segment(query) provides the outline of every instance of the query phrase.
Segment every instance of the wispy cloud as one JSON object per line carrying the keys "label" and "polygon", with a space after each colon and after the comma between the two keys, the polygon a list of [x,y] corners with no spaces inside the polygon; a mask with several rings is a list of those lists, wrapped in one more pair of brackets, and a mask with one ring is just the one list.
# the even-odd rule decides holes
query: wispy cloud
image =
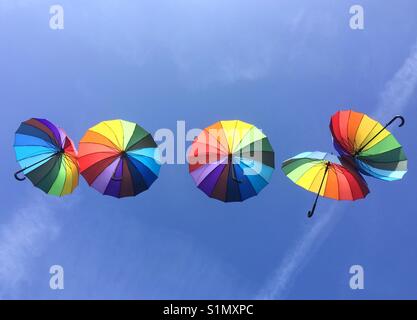
{"label": "wispy cloud", "polygon": [[315,221],[313,225],[299,240],[293,248],[287,253],[275,272],[271,279],[258,295],[257,299],[280,299],[285,298],[285,295],[293,279],[301,268],[306,264],[308,260],[319,247],[325,238],[324,233],[326,229],[330,231],[330,227],[335,225],[339,220],[335,218],[341,215],[335,215],[336,205],[332,205],[330,209],[326,212],[320,213],[320,218]]}
{"label": "wispy cloud", "polygon": [[33,260],[44,252],[48,245],[52,241],[57,238],[60,232],[60,223],[56,218],[55,213],[61,205],[50,198],[48,202],[43,198],[38,198],[35,200],[27,200],[27,205],[18,208],[10,214],[10,219],[0,227],[0,298],[10,297],[11,298],[17,296],[22,285],[31,279],[32,271],[30,267]]}
{"label": "wispy cloud", "polygon": [[[312,253],[318,249],[323,241],[332,229],[337,223],[339,214],[335,214],[338,210],[336,206],[332,206],[326,213],[321,213],[320,218],[309,230],[305,232],[297,243],[288,252],[284,257],[271,278],[263,289],[262,288],[257,298],[262,299],[281,299],[285,297],[291,284],[296,276],[307,262]],[[396,72],[393,78],[387,82],[385,88],[380,94],[380,101],[374,113],[378,118],[385,118],[397,113],[403,113],[408,106],[408,102],[415,92],[417,85],[417,41],[409,56],[404,62],[400,69]]]}
{"label": "wispy cloud", "polygon": [[[114,54],[115,61],[122,61],[136,68],[141,68],[163,57],[163,64],[167,63],[175,70],[182,85],[192,88],[199,88],[214,85],[226,85],[259,80],[273,73],[273,68],[278,62],[292,59],[292,48],[301,49],[304,40],[293,37],[302,30],[306,35],[315,30],[312,25],[320,30],[328,30],[316,25],[326,19],[327,14],[321,11],[320,20],[313,17],[314,23],[303,14],[307,9],[291,1],[284,1],[278,4],[274,1],[267,1],[262,8],[252,1],[230,0],[226,6],[223,1],[186,1],[182,0],[172,1],[163,1],[163,5],[152,1],[133,2],[122,4],[118,1],[102,0],[99,5],[93,1],[83,6],[77,25],[66,29],[66,33],[72,33],[101,54]],[[65,10],[72,10],[73,4],[65,3]],[[123,23],[119,23],[120,16],[124,17]],[[90,27],[93,23],[95,27],[93,32]],[[280,62],[280,70],[284,67]]]}
{"label": "wispy cloud", "polygon": [[[262,79],[278,72],[282,73],[291,71],[312,47],[305,44],[313,33],[320,32],[329,37],[338,37],[336,29],[326,27],[334,18],[329,10],[331,5],[326,1],[322,0],[311,3],[301,0],[293,1],[265,1],[263,7],[252,1],[230,0],[226,6],[224,1],[201,0],[197,1],[182,0],[157,2],[153,1],[122,2],[113,0],[88,1],[81,8],[72,1],[62,0],[60,3],[68,13],[77,11],[77,23],[65,28],[65,34],[73,36],[84,45],[105,58],[112,54],[114,61],[126,63],[135,68],[142,68],[162,58],[162,67],[166,63],[177,73],[180,84],[188,88],[203,88],[215,85],[226,86],[242,82],[250,82]],[[30,10],[39,6],[39,0],[12,0],[0,2],[0,12],[12,16],[20,10]],[[319,68],[328,62],[321,59],[314,64]],[[119,23],[122,16],[124,23]]]}
{"label": "wispy cloud", "polygon": [[417,85],[417,42],[412,49],[410,54],[401,67],[390,81],[386,85],[384,91],[381,93],[378,107],[375,113],[376,117],[381,118],[387,115],[391,116],[394,113],[401,113],[408,106],[408,102],[414,93]]}

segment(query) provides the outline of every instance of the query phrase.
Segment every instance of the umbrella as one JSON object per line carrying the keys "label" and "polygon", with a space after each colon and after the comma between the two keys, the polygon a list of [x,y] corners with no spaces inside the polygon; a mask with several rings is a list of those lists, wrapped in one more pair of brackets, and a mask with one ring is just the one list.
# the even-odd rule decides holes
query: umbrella
{"label": "umbrella", "polygon": [[355,200],[364,198],[369,192],[366,182],[358,172],[351,166],[347,160],[341,157],[337,157],[331,154],[322,152],[304,152],[283,162],[282,169],[289,179],[306,190],[313,192],[317,194],[312,208],[307,215],[311,217],[314,213],[319,196],[340,200]]}
{"label": "umbrella", "polygon": [[405,121],[402,116],[396,116],[384,126],[363,113],[356,112],[351,110],[337,111],[331,118],[330,127],[335,147],[341,155],[347,155],[353,157],[356,164],[361,173],[377,178],[388,181],[400,180],[407,171],[407,159],[402,147],[392,134],[386,128],[392,124],[395,120],[401,120],[399,127],[403,126]]}
{"label": "umbrella", "polygon": [[[301,154],[284,162],[282,168],[289,178],[297,184],[310,191],[317,193],[312,210],[308,212],[309,217],[313,216],[319,195],[339,200],[354,200],[364,198],[369,192],[365,181],[360,173],[383,180],[389,181],[400,180],[407,171],[407,159],[401,145],[387,129],[391,124],[400,119],[400,127],[404,125],[405,119],[399,115],[395,116],[384,126],[363,113],[350,110],[337,111],[331,118],[330,125],[334,145],[341,157],[319,152],[309,152]],[[347,183],[342,183],[341,176]]]}
{"label": "umbrella", "polygon": [[218,122],[204,129],[194,141],[188,153],[189,171],[197,186],[210,197],[226,202],[243,201],[258,194],[269,182],[274,168],[274,151],[266,136],[256,126],[238,120]]}
{"label": "umbrella", "polygon": [[[46,119],[33,118],[21,123],[16,133],[14,147],[17,160],[22,169],[15,173],[15,178],[20,181],[24,181],[26,176],[34,185],[48,194],[59,196],[70,194],[77,187],[79,173],[76,150],[72,141],[61,128],[57,127]],[[24,177],[19,176],[24,173]]]}
{"label": "umbrella", "polygon": [[134,196],[148,189],[157,178],[159,174],[160,167],[159,154],[157,146],[151,134],[138,125],[134,123],[122,120],[111,120],[102,122],[89,129],[81,140],[79,146],[79,158],[80,172],[87,182],[91,186],[101,193],[107,195],[119,198],[124,197]]}

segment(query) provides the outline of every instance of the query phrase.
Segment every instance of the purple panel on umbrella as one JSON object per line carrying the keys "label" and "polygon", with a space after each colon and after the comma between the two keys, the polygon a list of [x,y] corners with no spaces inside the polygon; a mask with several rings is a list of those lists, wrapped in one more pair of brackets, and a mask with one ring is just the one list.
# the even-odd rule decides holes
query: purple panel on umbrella
{"label": "purple panel on umbrella", "polygon": [[217,161],[203,166],[198,169],[191,172],[191,176],[192,176],[196,184],[198,185],[202,182],[201,181],[205,179],[207,175],[211,173],[215,168],[221,164],[224,164],[227,160],[227,158],[222,159],[224,160]]}
{"label": "purple panel on umbrella", "polygon": [[67,136],[66,132],[63,129],[59,128],[58,129],[60,134],[61,140],[61,147],[63,148],[65,145],[65,140]]}
{"label": "purple panel on umbrella", "polygon": [[111,178],[109,183],[104,193],[104,194],[113,196],[117,197],[120,195],[120,191],[122,182],[123,172],[123,161],[119,161],[118,165],[115,172],[114,173],[113,178]]}
{"label": "purple panel on umbrella", "polygon": [[54,135],[55,138],[58,143],[61,143],[61,145],[60,145],[62,148],[62,140],[60,134],[60,133],[57,127],[47,120],[46,119],[42,119],[36,118],[36,120],[40,122],[46,126],[51,130]]}
{"label": "purple panel on umbrella", "polygon": [[201,175],[206,169],[206,166],[208,165],[205,165],[195,170],[190,173],[192,177],[196,184],[198,184],[198,179]]}
{"label": "purple panel on umbrella", "polygon": [[104,193],[115,171],[117,166],[120,161],[120,158],[118,158],[114,161],[105,169],[103,171],[95,180],[92,184],[92,188],[93,187],[98,191],[102,193]]}
{"label": "purple panel on umbrella", "polygon": [[221,174],[222,174],[223,170],[227,165],[228,164],[220,164],[197,186],[202,190],[208,195],[210,196],[212,193]]}

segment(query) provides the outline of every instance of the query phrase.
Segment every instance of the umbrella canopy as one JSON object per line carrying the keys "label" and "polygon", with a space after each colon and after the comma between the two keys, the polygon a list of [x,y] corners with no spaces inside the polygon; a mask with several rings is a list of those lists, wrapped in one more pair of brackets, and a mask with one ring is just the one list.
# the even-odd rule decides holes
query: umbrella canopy
{"label": "umbrella canopy", "polygon": [[197,186],[210,197],[226,202],[235,202],[245,200],[258,194],[270,181],[274,167],[274,151],[266,136],[256,126],[238,120],[218,122],[204,129],[194,141],[188,153],[189,171]]}
{"label": "umbrella canopy", "polygon": [[330,127],[335,147],[340,154],[354,157],[357,166],[362,173],[380,179],[390,181],[402,179],[407,170],[407,159],[402,147],[396,139],[386,128],[398,118],[402,121],[400,126],[404,125],[404,118],[400,116],[394,117],[387,125],[383,126],[365,114],[349,110],[337,111],[331,118]]}
{"label": "umbrella canopy", "polygon": [[[340,200],[355,200],[364,198],[369,192],[366,182],[361,176],[342,159],[328,153],[320,152],[304,152],[283,162],[282,169],[289,179],[303,188],[314,193],[318,193],[322,196],[333,199]],[[322,185],[320,184],[324,176],[324,181]]]}
{"label": "umbrella canopy", "polygon": [[148,189],[157,178],[159,174],[160,166],[159,154],[157,146],[151,134],[138,125],[134,123],[122,120],[112,120],[102,122],[89,129],[81,140],[79,146],[79,163],[81,173],[88,183],[91,186],[101,193],[107,195],[119,198],[134,196]]}
{"label": "umbrella canopy", "polygon": [[289,179],[306,190],[316,193],[317,195],[313,208],[309,213],[310,218],[313,215],[318,196],[322,196],[338,200],[355,200],[364,198],[369,192],[366,182],[356,170],[346,161],[331,154],[320,152],[304,152],[283,162],[282,169]]}
{"label": "umbrella canopy", "polygon": [[57,127],[46,119],[41,119],[33,118],[21,123],[21,124],[16,132],[15,137],[14,147],[17,160],[22,169],[15,173],[16,179],[20,181],[25,180],[25,177],[18,177],[22,172],[34,185],[48,194],[59,196],[70,194],[77,187],[79,174],[76,150],[72,141],[61,128]]}

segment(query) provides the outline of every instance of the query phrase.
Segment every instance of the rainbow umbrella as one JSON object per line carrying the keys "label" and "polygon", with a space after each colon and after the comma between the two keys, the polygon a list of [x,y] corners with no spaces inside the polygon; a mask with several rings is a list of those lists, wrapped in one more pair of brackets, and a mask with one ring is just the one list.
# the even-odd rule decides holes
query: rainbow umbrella
{"label": "rainbow umbrella", "polygon": [[369,191],[366,182],[358,172],[352,167],[348,161],[341,157],[339,158],[331,154],[320,152],[304,152],[283,162],[282,169],[289,179],[306,190],[313,192],[317,194],[312,209],[307,213],[310,218],[314,213],[319,196],[340,200],[355,200],[365,198]]}
{"label": "rainbow umbrella", "polygon": [[134,196],[148,189],[157,178],[159,174],[160,167],[159,154],[157,146],[152,136],[148,132],[138,125],[134,123],[122,120],[112,120],[102,122],[89,129],[81,140],[79,146],[79,163],[81,173],[88,183],[91,186],[101,193],[107,195],[119,198],[124,197]]}
{"label": "rainbow umbrella", "polygon": [[356,112],[351,110],[337,111],[331,118],[330,127],[335,147],[341,155],[347,155],[353,157],[357,166],[361,173],[377,178],[388,181],[400,180],[407,171],[407,159],[402,147],[392,134],[386,128],[392,124],[397,119],[401,121],[400,128],[405,123],[403,116],[396,116],[384,126],[363,113]]}
{"label": "rainbow umbrella", "polygon": [[[16,133],[14,147],[17,161],[22,169],[15,173],[15,178],[21,182],[27,177],[34,185],[48,194],[59,196],[70,194],[77,187],[79,173],[76,150],[72,141],[61,128],[57,127],[46,119],[33,118],[21,123]],[[25,177],[19,177],[23,173]]]}
{"label": "rainbow umbrella", "polygon": [[218,122],[204,129],[194,141],[188,153],[189,171],[197,186],[210,197],[226,202],[243,201],[258,194],[269,182],[274,168],[274,151],[266,136],[256,126],[238,120]]}

